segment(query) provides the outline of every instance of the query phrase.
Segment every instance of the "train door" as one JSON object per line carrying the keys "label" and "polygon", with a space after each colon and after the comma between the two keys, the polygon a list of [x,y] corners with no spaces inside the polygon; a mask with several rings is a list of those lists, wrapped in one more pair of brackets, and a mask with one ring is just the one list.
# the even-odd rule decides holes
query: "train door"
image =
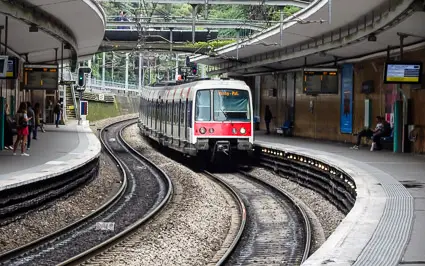
{"label": "train door", "polygon": [[177,113],[178,115],[178,137],[180,141],[181,139],[181,124],[182,126],[181,120],[182,114],[181,116],[182,104],[182,100],[180,99],[179,101]]}
{"label": "train door", "polygon": [[169,119],[168,114],[169,116],[168,111],[168,100],[166,100],[165,102],[164,109],[165,107],[164,113],[165,111],[164,120],[164,134],[167,135],[167,131],[168,119]]}
{"label": "train door", "polygon": [[187,121],[188,122],[187,118],[188,110],[188,99],[186,98],[184,106],[184,110],[182,114],[184,118],[184,124],[185,140],[189,139],[188,138],[188,125]]}
{"label": "train door", "polygon": [[149,103],[149,108],[150,108],[149,112],[150,120],[150,128],[152,131],[153,127],[153,123],[154,111],[153,101],[152,99]]}

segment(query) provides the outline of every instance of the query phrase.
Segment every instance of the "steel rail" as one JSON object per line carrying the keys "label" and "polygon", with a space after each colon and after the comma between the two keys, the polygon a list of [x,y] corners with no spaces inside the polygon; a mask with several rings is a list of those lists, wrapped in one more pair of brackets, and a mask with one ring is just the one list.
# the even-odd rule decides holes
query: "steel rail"
{"label": "steel rail", "polygon": [[307,214],[305,210],[297,203],[295,198],[288,192],[284,190],[279,188],[267,181],[258,178],[250,174],[240,170],[239,173],[246,177],[247,177],[263,184],[266,186],[271,188],[277,191],[286,198],[287,198],[290,203],[296,208],[301,215],[303,219],[305,232],[306,232],[305,239],[305,246],[303,254],[302,261],[303,263],[308,257],[310,252],[312,236],[312,228]]}
{"label": "steel rail", "polygon": [[227,249],[225,253],[217,263],[216,265],[219,266],[219,265],[223,265],[231,255],[234,250],[239,242],[245,229],[247,217],[247,212],[245,204],[242,199],[236,191],[229,184],[219,177],[207,171],[205,171],[202,173],[214,181],[218,181],[226,190],[230,192],[231,196],[234,198],[237,203],[239,207],[239,210],[241,214],[241,219],[238,232],[235,237],[231,244]]}
{"label": "steel rail", "polygon": [[[118,167],[123,177],[123,180],[121,186],[117,192],[111,198],[98,208],[83,218],[78,220],[73,223],[66,226],[52,233],[42,237],[22,246],[6,252],[0,255],[0,262],[3,261],[8,260],[21,254],[28,250],[47,242],[52,239],[57,237],[65,232],[70,231],[76,228],[80,225],[92,218],[100,214],[104,211],[110,208],[114,203],[120,199],[124,192],[127,186],[127,176],[121,163],[118,159],[107,146],[103,139],[100,138],[100,141],[103,147],[107,150],[109,154],[118,165]],[[107,127],[102,128],[99,134],[101,136],[102,132]],[[111,126],[118,123],[124,122],[122,121],[108,125]]]}
{"label": "steel rail", "polygon": [[[59,266],[80,263],[104,251],[118,242],[143,225],[160,212],[166,205],[171,199],[173,194],[173,185],[171,180],[167,174],[163,170],[159,168],[150,160],[141,154],[127,143],[124,139],[122,135],[123,130],[128,127],[132,125],[137,122],[133,122],[126,125],[120,129],[118,136],[119,141],[125,149],[148,164],[152,168],[156,170],[166,182],[168,186],[168,190],[164,198],[156,208],[142,218],[137,221],[128,227],[123,231],[103,242],[82,253],[67,260],[57,265]],[[113,124],[123,123],[121,121]],[[123,166],[120,161],[121,168]],[[133,118],[128,120],[134,120]]]}

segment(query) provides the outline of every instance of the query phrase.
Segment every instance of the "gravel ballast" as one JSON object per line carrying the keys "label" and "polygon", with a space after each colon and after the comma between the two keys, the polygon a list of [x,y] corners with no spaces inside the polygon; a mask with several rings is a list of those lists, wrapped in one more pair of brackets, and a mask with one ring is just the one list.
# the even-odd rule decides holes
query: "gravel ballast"
{"label": "gravel ballast", "polygon": [[318,193],[314,191],[282,177],[263,168],[254,168],[248,173],[262,180],[269,182],[277,187],[286,191],[298,200],[300,204],[306,211],[312,224],[314,232],[311,253],[318,249],[323,242],[330,236],[345,217],[346,216],[333,205]]}
{"label": "gravel ballast", "polygon": [[[0,227],[0,253],[19,247],[60,229],[83,218],[101,206],[120,187],[122,178],[113,161],[106,155],[103,152],[100,157],[100,169],[98,177],[67,196],[47,204],[43,208],[29,213],[23,216],[23,218],[4,226]],[[114,122],[126,119],[131,118],[131,114],[119,117],[97,121],[96,125],[102,127]],[[97,128],[91,128],[96,134]]]}
{"label": "gravel ballast", "polygon": [[197,174],[176,162],[153,150],[149,145],[140,135],[138,127],[134,125],[124,130],[124,137],[129,144],[134,147],[168,174],[172,180],[174,187],[173,198],[161,213],[119,244],[94,259],[94,264],[101,261],[103,265],[204,265],[210,262],[225,240],[231,224],[231,210],[228,203],[229,196],[219,185],[207,178]]}

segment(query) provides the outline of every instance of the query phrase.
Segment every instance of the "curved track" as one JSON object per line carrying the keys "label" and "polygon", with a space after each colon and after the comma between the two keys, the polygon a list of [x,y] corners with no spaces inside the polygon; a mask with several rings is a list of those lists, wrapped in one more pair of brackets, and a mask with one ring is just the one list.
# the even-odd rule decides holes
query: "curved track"
{"label": "curved track", "polygon": [[116,161],[123,174],[124,178],[121,190],[109,201],[87,218],[80,221],[60,231],[0,257],[0,264],[5,265],[54,265],[59,264],[63,265],[73,262],[77,262],[89,258],[110,244],[124,236],[160,210],[172,196],[172,187],[171,180],[159,169],[135,152],[122,140],[121,131],[126,125],[134,123],[134,119],[113,124],[103,129],[100,133],[102,144]]}
{"label": "curved track", "polygon": [[247,207],[247,222],[242,234],[237,236],[233,244],[219,264],[234,265],[300,265],[308,256],[310,248],[311,234],[310,224],[307,216],[304,211],[300,208],[288,194],[267,183],[245,174],[208,174],[233,188],[239,196],[245,203]]}

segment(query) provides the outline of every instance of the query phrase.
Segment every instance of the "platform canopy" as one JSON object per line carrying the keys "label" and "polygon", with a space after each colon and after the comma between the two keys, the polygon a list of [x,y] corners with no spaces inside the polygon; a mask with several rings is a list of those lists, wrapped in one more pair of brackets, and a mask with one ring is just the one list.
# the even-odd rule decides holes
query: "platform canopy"
{"label": "platform canopy", "polygon": [[[64,57],[68,59],[73,59],[74,63],[78,60],[78,56],[82,56],[95,53],[98,49],[102,41],[106,23],[104,11],[95,0],[73,1],[33,0],[26,1],[0,1],[0,26],[6,27],[6,16],[7,20],[8,35],[7,38],[8,53],[33,63],[41,63],[54,62],[57,55],[60,59],[62,43],[65,43],[67,49],[64,50]],[[6,30],[3,28],[1,36],[1,44],[4,52],[6,38]],[[56,48],[59,48],[56,54]]]}
{"label": "platform canopy", "polygon": [[[222,47],[208,55],[195,56],[192,60],[202,64],[212,65],[216,69],[210,74],[228,73],[239,75],[253,75],[294,69],[306,66],[313,66],[324,65],[364,56],[379,52],[385,53],[388,45],[398,48],[400,42],[399,35],[405,35],[404,44],[412,49],[418,46],[425,38],[425,14],[423,10],[423,2],[411,0],[359,0],[355,1],[345,0],[331,1],[332,5],[329,9],[329,0],[317,0],[308,7],[285,19],[281,29],[279,24],[239,42]],[[373,36],[377,36],[374,42]]]}

